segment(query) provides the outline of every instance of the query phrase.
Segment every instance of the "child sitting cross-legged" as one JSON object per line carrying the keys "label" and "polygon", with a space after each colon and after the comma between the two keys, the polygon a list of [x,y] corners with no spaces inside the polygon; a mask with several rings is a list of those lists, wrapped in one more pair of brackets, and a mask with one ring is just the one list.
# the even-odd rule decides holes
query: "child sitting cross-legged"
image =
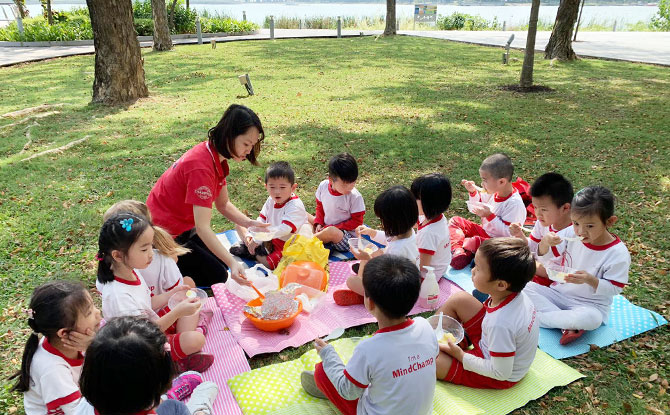
{"label": "child sitting cross-legged", "polygon": [[404,257],[416,264],[419,254],[417,247],[415,234],[413,228],[418,219],[418,209],[416,201],[411,192],[403,186],[393,186],[380,194],[376,199],[374,205],[375,215],[380,219],[383,230],[378,231],[362,225],[356,230],[359,236],[368,235],[375,241],[386,246],[383,251],[379,250],[370,254],[364,251],[351,250],[355,257],[360,260],[360,264],[353,264],[352,269],[356,274],[349,277],[346,282],[348,289],[336,290],[333,294],[333,299],[336,304],[343,306],[358,304],[363,304],[364,288],[362,282],[362,275],[367,262],[373,257],[385,254],[392,254]]}
{"label": "child sitting cross-legged", "polygon": [[501,153],[496,153],[486,158],[482,163],[479,170],[483,188],[477,188],[473,181],[463,180],[462,184],[469,191],[469,202],[479,204],[472,208],[475,214],[481,218],[481,225],[475,223],[458,216],[450,218],[449,226],[452,254],[451,266],[456,269],[462,269],[470,264],[479,245],[483,240],[494,237],[505,237],[510,236],[509,226],[513,223],[524,223],[526,216],[526,208],[520,195],[512,183],[514,167],[509,157]]}
{"label": "child sitting cross-legged", "polygon": [[231,254],[244,258],[249,258],[257,261],[271,269],[275,269],[282,258],[282,251],[286,240],[302,226],[307,220],[307,214],[303,203],[294,193],[297,187],[295,180],[295,174],[289,163],[281,161],[272,164],[267,169],[265,175],[265,186],[269,196],[262,208],[257,219],[259,222],[266,223],[278,228],[274,233],[270,244],[263,244],[263,241],[256,241],[248,232],[247,228],[236,225],[237,232],[243,242],[233,245],[230,250]]}
{"label": "child sitting cross-legged", "polygon": [[[530,192],[537,220],[529,236],[528,243],[532,253],[538,261],[536,275],[533,279],[534,282],[547,286],[552,283],[548,276],[544,265],[561,265],[565,258],[564,254],[567,246],[567,241],[562,238],[574,238],[575,236],[570,215],[571,204],[574,193],[571,183],[561,174],[551,172],[543,175],[533,182]],[[526,240],[525,236],[521,228],[522,224],[514,223],[509,226],[512,236]]]}
{"label": "child sitting cross-legged", "polygon": [[578,270],[564,276],[564,283],[554,282],[548,287],[533,283],[529,284],[526,291],[537,307],[541,327],[563,329],[560,344],[567,344],[582,336],[586,330],[594,330],[607,321],[614,296],[620,293],[628,283],[628,274],[631,260],[629,252],[624,243],[607,229],[618,220],[614,213],[614,195],[606,188],[599,186],[590,186],[579,191],[572,200],[571,215],[575,233],[582,241],[567,241],[564,266]]}
{"label": "child sitting cross-legged", "polygon": [[205,342],[205,337],[202,331],[196,331],[199,320],[198,312],[202,305],[197,298],[189,298],[180,302],[172,309],[159,317],[154,310],[161,310],[175,292],[189,290],[188,286],[180,285],[162,294],[151,296],[150,291],[141,274],[141,270],[147,268],[152,261],[153,255],[152,247],[154,231],[145,217],[128,213],[119,213],[112,216],[104,222],[99,234],[98,269],[97,275],[102,298],[102,307],[103,315],[106,320],[122,316],[144,316],[156,323],[167,334],[171,349],[171,354],[181,372],[188,370],[205,371],[213,362],[215,356],[201,352]]}
{"label": "child sitting cross-legged", "polygon": [[437,361],[437,378],[452,383],[476,388],[503,389],[512,387],[526,375],[535,357],[539,335],[539,325],[536,319],[536,310],[531,300],[522,291],[535,272],[535,262],[526,242],[520,239],[508,237],[484,240],[475,255],[475,265],[472,270],[472,279],[476,289],[490,296],[484,304],[468,293],[462,292],[452,295],[440,309],[445,314],[461,322],[474,348],[466,351],[454,343],[439,344],[440,352]]}
{"label": "child sitting cross-legged", "polygon": [[348,153],[341,153],[330,158],[328,166],[328,179],[321,182],[318,187],[315,194],[316,200],[316,216],[309,218],[313,225],[315,236],[323,242],[326,248],[344,252],[349,252],[348,238],[354,237],[356,228],[364,223],[365,205],[362,195],[355,187],[358,176],[358,166],[354,157]]}
{"label": "child sitting cross-legged", "polygon": [[306,392],[316,397],[327,398],[344,414],[408,414],[427,415],[432,413],[432,404],[435,386],[435,358],[438,353],[438,347],[434,331],[428,322],[421,317],[407,318],[407,314],[415,304],[420,290],[420,275],[414,261],[394,255],[383,255],[369,261],[363,273],[363,284],[365,292],[365,307],[377,320],[380,329],[370,338],[363,340],[356,346],[346,367],[333,347],[320,339],[315,339],[315,346],[323,362],[316,365],[315,372],[306,371],[301,374],[301,382]]}

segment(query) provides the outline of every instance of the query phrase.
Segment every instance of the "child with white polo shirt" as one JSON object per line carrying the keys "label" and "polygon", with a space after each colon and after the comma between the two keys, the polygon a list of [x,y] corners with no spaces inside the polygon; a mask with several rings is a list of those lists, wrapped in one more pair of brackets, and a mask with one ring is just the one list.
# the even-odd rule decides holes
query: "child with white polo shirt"
{"label": "child with white polo shirt", "polygon": [[522,291],[535,272],[535,261],[526,242],[517,238],[506,237],[484,240],[475,255],[475,265],[472,271],[472,279],[476,289],[490,296],[483,304],[470,294],[463,292],[452,295],[439,311],[461,322],[474,349],[465,351],[451,342],[439,345],[440,351],[437,361],[437,378],[452,383],[476,388],[491,389],[506,389],[512,387],[525,376],[534,360],[539,338],[539,325],[536,319],[536,310],[531,300]]}
{"label": "child with white polo shirt", "polygon": [[[550,267],[563,265],[566,259],[566,252],[567,242],[564,238],[574,238],[575,236],[570,215],[571,202],[574,195],[571,183],[561,174],[551,172],[543,175],[533,182],[530,192],[537,220],[527,240],[532,253],[538,261],[536,274],[532,281],[547,286],[553,282],[548,278],[545,266]],[[512,236],[526,240],[520,223],[514,223],[509,226]]]}
{"label": "child with white polo shirt", "polygon": [[316,191],[316,216],[311,220],[316,237],[321,240],[326,248],[344,252],[349,252],[348,238],[355,237],[355,229],[364,223],[365,207],[362,195],[355,187],[358,176],[358,167],[355,159],[350,153],[340,153],[331,158],[328,165],[329,172],[328,179],[321,182]]}
{"label": "child with white polo shirt", "polygon": [[630,264],[630,254],[623,242],[608,230],[618,219],[614,214],[614,195],[607,189],[601,186],[591,186],[583,189],[576,194],[572,202],[571,215],[575,233],[582,241],[567,241],[565,266],[578,270],[565,276],[565,283],[555,282],[548,287],[533,283],[529,284],[526,291],[538,309],[541,327],[562,329],[561,344],[567,344],[581,337],[586,330],[594,330],[607,321],[614,296],[620,293],[628,283],[628,275]]}
{"label": "child with white polo shirt", "polygon": [[465,180],[461,182],[469,193],[469,202],[479,204],[472,208],[475,214],[481,218],[481,225],[457,216],[450,218],[449,226],[452,255],[451,266],[456,269],[462,269],[470,264],[479,245],[484,239],[510,236],[509,227],[511,223],[524,223],[526,216],[526,208],[522,199],[512,182],[514,167],[510,158],[502,153],[496,153],[486,158],[480,166],[479,173],[482,180],[482,188],[476,187],[473,181]]}
{"label": "child with white polo shirt", "polygon": [[419,253],[419,269],[424,272],[423,266],[430,266],[434,268],[435,275],[439,277],[443,276],[451,262],[451,250],[448,226],[448,222],[444,214],[450,204],[452,196],[451,182],[443,175],[436,172],[418,177],[412,182],[411,191],[416,199],[419,213],[419,219],[417,223],[417,246]]}
{"label": "child with white polo shirt", "polygon": [[275,269],[281,260],[284,244],[307,220],[307,214],[303,202],[294,193],[297,188],[295,181],[295,174],[289,163],[282,161],[271,164],[267,169],[265,175],[265,186],[269,196],[259,214],[258,222],[267,223],[277,228],[271,241],[271,246],[266,247],[261,241],[257,241],[248,233],[248,229],[236,224],[237,232],[243,242],[233,245],[230,250],[231,254],[258,261],[270,269]]}
{"label": "child with white polo shirt", "polygon": [[315,346],[323,362],[316,365],[314,372],[306,371],[301,374],[301,383],[307,393],[320,398],[327,398],[344,414],[407,414],[428,415],[432,413],[432,404],[435,386],[435,359],[439,351],[434,331],[428,322],[421,317],[407,318],[407,314],[415,304],[420,290],[420,275],[415,264],[407,258],[386,254],[370,260],[363,272],[363,284],[365,291],[365,307],[377,320],[380,329],[371,337],[360,342],[356,347],[350,360],[345,367],[334,348],[319,338],[315,339]]}

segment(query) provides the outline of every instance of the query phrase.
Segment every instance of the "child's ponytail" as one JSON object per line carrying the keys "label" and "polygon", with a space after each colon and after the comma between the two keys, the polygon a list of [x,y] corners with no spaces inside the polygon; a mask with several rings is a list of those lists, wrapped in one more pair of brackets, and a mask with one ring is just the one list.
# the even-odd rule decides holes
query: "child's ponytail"
{"label": "child's ponytail", "polygon": [[32,331],[25,345],[20,370],[9,379],[17,378],[16,384],[12,387],[12,391],[25,392],[30,389],[30,369],[33,357],[39,346],[39,333],[49,339],[56,338],[59,330],[64,329],[69,330],[74,328],[79,314],[86,312],[87,308],[91,306],[91,301],[83,286],[77,283],[66,281],[52,281],[37,287],[33,292],[28,311],[28,324]]}
{"label": "child's ponytail", "polygon": [[119,213],[112,216],[104,222],[100,232],[98,244],[99,248],[97,256],[98,261],[98,269],[97,273],[98,281],[104,284],[113,281],[114,277],[112,266],[114,260],[112,256],[113,251],[119,251],[126,254],[131,246],[149,226],[148,220],[143,216],[130,213]]}

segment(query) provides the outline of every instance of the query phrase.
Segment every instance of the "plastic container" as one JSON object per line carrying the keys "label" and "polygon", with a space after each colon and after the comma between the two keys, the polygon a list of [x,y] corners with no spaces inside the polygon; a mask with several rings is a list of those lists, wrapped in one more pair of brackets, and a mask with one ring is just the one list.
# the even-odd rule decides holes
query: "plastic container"
{"label": "plastic container", "polygon": [[191,288],[188,290],[179,291],[172,295],[168,300],[168,306],[171,310],[175,308],[179,303],[189,298],[194,297],[199,299],[201,304],[200,309],[208,297],[207,293],[201,289],[197,288]]}
{"label": "plastic container", "polygon": [[281,287],[283,287],[290,283],[297,283],[307,287],[310,287],[319,291],[325,291],[327,287],[328,276],[325,270],[315,262],[307,261],[295,261],[286,267],[282,273],[281,282]]}
{"label": "plastic container", "polygon": [[[260,330],[270,332],[281,330],[290,327],[294,322],[299,313],[303,310],[302,302],[298,301],[298,309],[291,315],[283,319],[275,320],[266,320],[258,318],[247,313],[243,312],[245,316],[249,319],[254,326]],[[257,298],[248,302],[246,306],[261,306],[263,299]]]}
{"label": "plastic container", "polygon": [[[350,248],[356,251],[356,252],[360,251],[364,251],[369,255],[371,255],[379,249],[377,245],[371,242],[364,238],[351,238],[348,240]],[[359,249],[359,240],[361,245],[362,249]]]}
{"label": "plastic container", "polygon": [[257,227],[251,227],[247,229],[248,234],[257,242],[264,242],[269,241],[273,239],[275,234],[279,228],[276,226],[270,226],[265,228]]}
{"label": "plastic container", "polygon": [[[254,284],[255,287],[264,294],[271,290],[275,290],[279,288],[278,278],[272,272],[272,271],[260,264],[259,264],[251,268],[245,270],[245,277]],[[252,300],[258,297],[257,293],[249,286],[244,286],[239,284],[233,279],[229,277],[225,284],[228,291],[229,291],[238,297],[246,301]]]}
{"label": "plastic container", "polygon": [[419,305],[424,308],[429,309],[433,309],[438,306],[439,296],[439,288],[434,270],[434,268],[429,266],[423,266],[427,271],[426,275],[421,285],[419,296]]}
{"label": "plastic container", "polygon": [[[453,335],[454,339],[453,343],[458,344],[463,340],[464,336],[464,330],[462,326],[458,321],[451,317],[443,314],[442,321],[442,328],[445,334],[449,333]],[[431,326],[434,330],[437,326],[439,317],[438,315],[434,315],[426,319]],[[444,343],[443,339],[438,339],[438,342]]]}
{"label": "plastic container", "polygon": [[552,265],[545,268],[547,272],[549,279],[561,283],[565,283],[565,277],[569,274],[573,274],[579,270],[564,266],[556,265]]}
{"label": "plastic container", "polygon": [[469,212],[476,214],[475,209],[479,207],[487,207],[491,210],[491,206],[483,202],[477,201],[468,201],[470,200],[466,201],[466,202]]}

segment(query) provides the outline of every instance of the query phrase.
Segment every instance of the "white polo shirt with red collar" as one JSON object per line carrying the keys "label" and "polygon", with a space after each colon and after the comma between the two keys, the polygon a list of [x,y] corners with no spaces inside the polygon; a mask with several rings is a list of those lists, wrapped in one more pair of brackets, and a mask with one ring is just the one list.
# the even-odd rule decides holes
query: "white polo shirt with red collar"
{"label": "white polo shirt with red collar", "polygon": [[515,187],[512,192],[504,198],[494,194],[475,192],[469,194],[469,200],[482,202],[491,206],[491,215],[485,218],[481,218],[482,222],[482,226],[490,237],[506,237],[511,236],[508,226],[512,223],[517,223],[524,224],[526,217],[526,208],[521,197]]}
{"label": "white polo shirt with red collar", "polygon": [[354,188],[350,193],[345,195],[340,193],[333,189],[328,178],[319,184],[315,193],[316,199],[316,208],[315,223],[325,226],[334,226],[341,230],[352,231],[357,227],[363,224],[365,212],[365,206],[363,198],[360,192]]}
{"label": "white polo shirt with red collar", "polygon": [[162,255],[158,250],[154,249],[153,259],[148,267],[142,270],[142,277],[149,288],[151,296],[162,294],[176,287],[183,284],[183,277],[176,263],[172,258]]}
{"label": "white polo shirt with red collar", "polygon": [[193,206],[212,208],[213,204],[226,184],[226,178],[230,172],[226,159],[219,163],[217,150],[210,147],[208,142],[202,142],[189,150],[172,165],[158,180],[152,189],[146,202],[151,214],[154,223],[162,227],[175,237],[193,228],[195,224],[193,213]]}
{"label": "white polo shirt with red collar", "polygon": [[435,275],[439,278],[444,275],[451,261],[451,257],[450,238],[448,228],[448,220],[441,214],[424,224],[417,222],[417,247],[420,254],[432,255],[432,258],[430,266],[435,268]]}
{"label": "white polo shirt with red collar", "polygon": [[357,406],[357,414],[405,414],[428,415],[432,414],[432,404],[436,381],[436,360],[439,350],[434,330],[424,318],[416,317],[400,324],[379,330],[370,338],[362,340],[355,348],[352,355],[345,368],[334,348],[330,345],[322,349],[319,354],[323,361],[323,368],[328,377],[343,398],[351,400],[360,396]]}
{"label": "white polo shirt with red collar", "polygon": [[295,233],[303,224],[307,222],[307,213],[303,203],[296,194],[292,194],[286,202],[282,203],[276,203],[272,197],[268,197],[259,214],[258,220],[281,228],[277,233],[279,239],[285,242],[289,238],[291,233]]}
{"label": "white polo shirt with red collar", "polygon": [[[529,247],[535,258],[540,260],[544,265],[564,265],[566,253],[567,243],[563,238],[568,237],[576,237],[572,224],[559,231],[555,230],[552,225],[544,226],[538,221],[536,221],[528,240]],[[555,246],[552,246],[544,255],[540,256],[538,253],[538,247],[543,237],[550,232],[553,232],[562,239],[561,243]]]}
{"label": "white polo shirt with red collar", "polygon": [[[485,315],[481,323],[482,333],[479,345],[485,360],[494,357],[514,357],[512,373],[507,381],[516,382],[523,378],[528,371],[534,359],[537,350],[539,335],[539,324],[535,307],[529,297],[522,292],[510,295],[496,307],[490,307],[491,298],[484,303]],[[470,361],[479,358],[473,355],[465,354],[463,361],[463,367],[467,370],[472,370],[473,366]]]}
{"label": "white polo shirt with red collar", "polygon": [[50,344],[46,338],[42,338],[32,360],[30,367],[30,381],[29,390],[24,393],[24,406],[26,415],[66,415],[73,414],[81,398],[79,383],[84,358],[81,354],[75,359],[68,358]]}
{"label": "white polo shirt with red collar", "polygon": [[134,270],[135,281],[129,281],[116,277],[113,281],[103,284],[95,284],[102,295],[102,311],[104,319],[109,320],[115,317],[126,316],[141,316],[149,318],[152,321],[156,321],[158,317],[151,307],[151,292],[138,270]]}
{"label": "white polo shirt with red collar", "polygon": [[566,253],[566,265],[577,270],[585,271],[599,279],[598,287],[595,291],[589,284],[560,283],[555,282],[551,285],[552,289],[585,305],[595,306],[603,315],[603,321],[607,321],[614,296],[620,293],[628,283],[628,277],[631,259],[628,249],[618,236],[613,235],[615,239],[609,244],[600,246],[579,242],[568,242]]}

